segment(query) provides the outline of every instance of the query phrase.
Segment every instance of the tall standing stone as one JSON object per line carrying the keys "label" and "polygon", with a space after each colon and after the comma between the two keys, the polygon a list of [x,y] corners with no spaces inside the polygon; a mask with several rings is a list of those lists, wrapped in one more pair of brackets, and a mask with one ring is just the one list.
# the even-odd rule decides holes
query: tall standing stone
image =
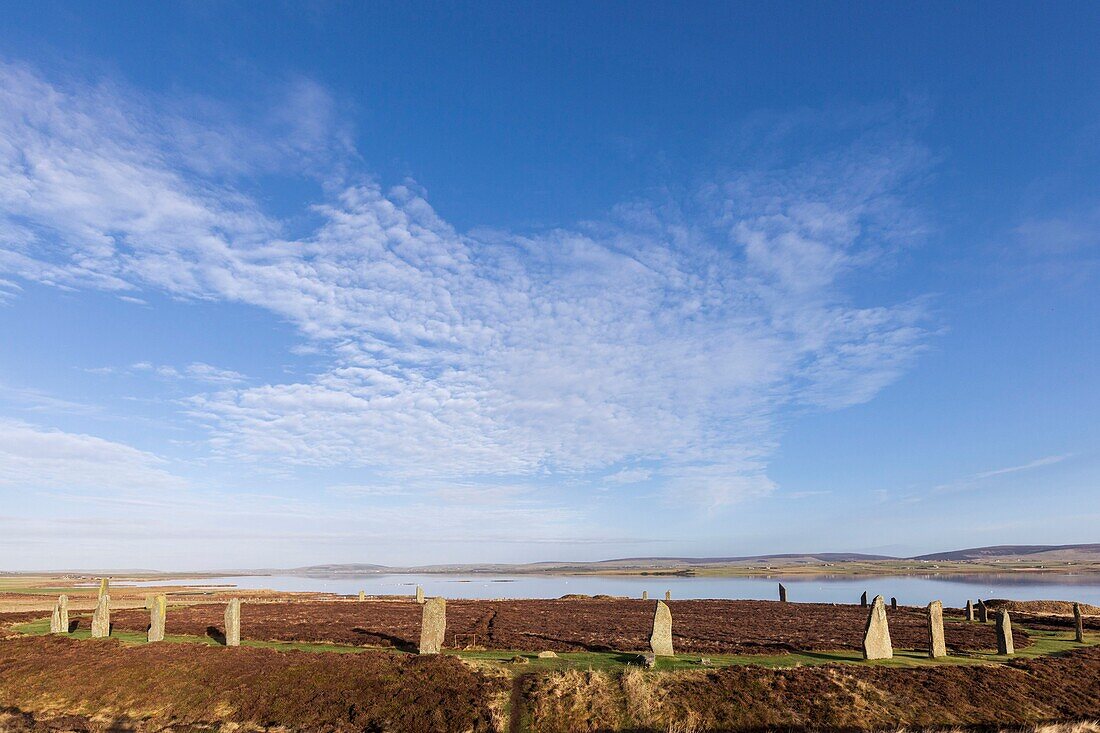
{"label": "tall standing stone", "polygon": [[671,590],[666,590],[665,595],[665,601],[667,602],[672,600],[671,594]]}
{"label": "tall standing stone", "polygon": [[240,647],[240,621],[241,615],[239,598],[232,598],[228,603],[224,614],[225,632],[225,645],[228,647]]}
{"label": "tall standing stone", "polygon": [[425,600],[423,588],[419,585],[416,586],[415,597],[417,604],[424,604]]}
{"label": "tall standing stone", "polygon": [[100,638],[110,636],[110,595],[100,596],[92,618],[91,636],[94,638]]}
{"label": "tall standing stone", "polygon": [[109,579],[105,577],[106,578],[101,578],[100,583],[98,594],[98,598],[100,599],[109,594]]}
{"label": "tall standing stone", "polygon": [[648,591],[643,591],[642,596],[641,595],[642,600],[648,600]]}
{"label": "tall standing stone", "polygon": [[896,597],[892,597],[890,603],[891,611],[896,611],[898,607],[897,601]]}
{"label": "tall standing stone", "polygon": [[1079,643],[1084,643],[1083,618],[1080,603],[1073,603],[1073,608],[1075,631],[1075,641]]}
{"label": "tall standing stone", "polygon": [[672,615],[667,605],[663,602],[657,600],[650,640],[651,650],[655,656],[674,656],[672,637]]}
{"label": "tall standing stone", "polygon": [[1013,636],[1010,617],[1007,608],[1002,608],[998,613],[996,619],[996,631],[998,654],[1003,655],[1014,655],[1014,649]]}
{"label": "tall standing stone", "polygon": [[979,623],[988,623],[988,609],[985,603],[980,599],[978,599],[977,614]]}
{"label": "tall standing stone", "polygon": [[781,583],[779,583],[779,602],[787,602],[787,590],[785,586]]}
{"label": "tall standing stone", "polygon": [[893,657],[884,599],[879,595],[874,598],[866,626],[863,642],[863,657],[868,660],[892,658]]}
{"label": "tall standing stone", "polygon": [[67,595],[60,595],[53,611],[51,618],[51,633],[69,633],[69,628],[68,609],[67,604],[68,600]]}
{"label": "tall standing stone", "polygon": [[943,606],[940,601],[936,600],[929,603],[927,611],[928,615],[929,658],[939,658],[947,656],[944,633],[943,618]]}
{"label": "tall standing stone", "polygon": [[861,596],[860,603],[861,607],[867,607],[868,603],[867,591],[864,591]]}
{"label": "tall standing stone", "polygon": [[360,590],[358,594],[358,599],[360,602],[365,601],[366,597],[365,591],[361,590]]}
{"label": "tall standing stone", "polygon": [[436,597],[427,600],[423,605],[421,634],[419,648],[419,653],[423,655],[440,653],[445,640],[446,626],[446,602],[444,598]]}
{"label": "tall standing stone", "polygon": [[166,618],[166,596],[162,594],[151,597],[150,624],[147,637],[148,642],[158,642],[163,641],[165,632]]}
{"label": "tall standing stone", "polygon": [[968,599],[966,603],[965,610],[965,620],[972,623],[975,619],[974,614],[974,607],[972,602]]}

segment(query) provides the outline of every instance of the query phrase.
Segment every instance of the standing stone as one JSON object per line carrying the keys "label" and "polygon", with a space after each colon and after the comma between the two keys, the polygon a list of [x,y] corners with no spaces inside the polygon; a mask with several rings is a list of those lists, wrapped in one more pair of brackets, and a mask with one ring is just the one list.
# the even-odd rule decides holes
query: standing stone
{"label": "standing stone", "polygon": [[423,588],[419,585],[417,585],[415,595],[416,602],[419,604],[424,604],[425,600]]}
{"label": "standing stone", "polygon": [[109,578],[101,578],[99,590],[98,594],[98,598],[101,599],[105,596],[109,594]]}
{"label": "standing stone", "polygon": [[939,658],[947,656],[944,634],[943,619],[943,606],[940,601],[935,600],[929,603],[927,611],[928,615],[929,653],[929,658]]}
{"label": "standing stone", "polygon": [[892,597],[891,600],[890,604],[891,608],[891,611],[896,611],[898,607],[897,601],[896,597]]}
{"label": "standing stone", "polygon": [[1002,608],[997,615],[996,622],[996,630],[998,654],[1003,655],[1014,655],[1014,649],[1013,637],[1010,617],[1007,608]]}
{"label": "standing stone", "polygon": [[446,628],[446,602],[444,598],[436,597],[424,602],[419,650],[420,655],[439,654],[444,643]]}
{"label": "standing stone", "polygon": [[860,602],[861,607],[867,607],[868,603],[867,591],[863,591]]}
{"label": "standing stone", "polygon": [[672,615],[667,605],[663,602],[657,600],[650,641],[652,653],[657,656],[674,656],[672,637]]}
{"label": "standing stone", "polygon": [[642,596],[642,600],[648,600],[648,591],[643,591]]}
{"label": "standing stone", "polygon": [[884,599],[879,595],[874,598],[867,622],[863,642],[863,657],[868,660],[892,658],[892,646],[889,632]]}
{"label": "standing stone", "polygon": [[1081,608],[1078,602],[1073,603],[1073,608],[1075,631],[1075,641],[1079,643],[1084,643],[1083,618]]}
{"label": "standing stone", "polygon": [[972,602],[968,599],[966,603],[965,612],[965,620],[972,623],[975,619],[974,614],[974,607]]}
{"label": "standing stone", "polygon": [[110,636],[110,598],[108,594],[100,596],[95,610],[93,614],[91,632],[92,638],[100,638]]}
{"label": "standing stone", "polygon": [[225,645],[228,647],[240,647],[240,602],[239,598],[232,598],[228,603],[224,614],[225,632]]}
{"label": "standing stone", "polygon": [[787,590],[781,582],[779,585],[779,602],[787,602]]}
{"label": "standing stone", "polygon": [[152,610],[155,606],[156,595],[146,595],[145,598],[145,606],[144,606],[146,610]]}
{"label": "standing stone", "polygon": [[69,633],[69,626],[67,602],[67,595],[60,595],[51,617],[51,633]]}
{"label": "standing stone", "polygon": [[666,590],[665,595],[665,601],[667,602],[672,600],[671,596],[671,592],[670,590]]}
{"label": "standing stone", "polygon": [[360,590],[358,594],[358,599],[360,602],[365,601],[366,597],[365,591],[361,590]]}
{"label": "standing stone", "polygon": [[166,596],[162,594],[151,597],[150,624],[147,637],[147,642],[158,642],[163,641],[165,632],[166,616]]}
{"label": "standing stone", "polygon": [[981,623],[988,623],[988,609],[984,602],[979,598],[977,607],[978,615],[978,621]]}

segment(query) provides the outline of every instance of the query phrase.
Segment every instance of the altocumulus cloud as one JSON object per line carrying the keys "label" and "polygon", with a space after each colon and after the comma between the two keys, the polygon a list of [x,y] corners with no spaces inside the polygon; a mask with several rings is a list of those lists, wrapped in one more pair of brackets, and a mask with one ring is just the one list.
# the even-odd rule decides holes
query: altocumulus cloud
{"label": "altocumulus cloud", "polygon": [[[187,413],[205,427],[213,453],[232,460],[369,468],[381,483],[432,493],[448,482],[469,492],[553,475],[598,484],[600,476],[643,477],[670,496],[712,506],[766,494],[775,488],[765,472],[787,409],[836,408],[868,400],[903,371],[921,348],[925,313],[921,301],[855,307],[842,286],[908,238],[911,215],[900,195],[926,159],[918,145],[875,135],[797,165],[729,174],[680,198],[625,203],[599,221],[539,232],[459,231],[442,219],[412,183],[388,189],[347,172],[356,159],[331,112],[282,138],[228,160],[234,142],[264,138],[225,120],[219,125],[168,112],[124,89],[53,83],[26,66],[0,66],[0,271],[8,299],[19,297],[19,281],[106,290],[130,298],[152,290],[182,299],[245,303],[266,309],[296,326],[307,348],[326,357],[328,366],[307,381],[243,385],[227,379],[188,399]],[[323,178],[328,198],[312,208],[317,226],[300,237],[245,192],[249,174],[276,165]],[[324,151],[325,125],[340,129],[338,149]],[[307,84],[308,100],[325,92]],[[179,140],[202,142],[184,151]]]}

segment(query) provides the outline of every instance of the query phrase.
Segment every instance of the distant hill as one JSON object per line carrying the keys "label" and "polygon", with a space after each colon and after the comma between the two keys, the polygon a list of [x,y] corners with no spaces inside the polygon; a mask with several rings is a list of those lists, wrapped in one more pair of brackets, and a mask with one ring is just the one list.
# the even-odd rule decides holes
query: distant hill
{"label": "distant hill", "polygon": [[1100,544],[1078,544],[1076,545],[1005,545],[974,548],[921,555],[910,559],[926,561],[1012,560],[1019,559],[1061,561],[1100,561]]}

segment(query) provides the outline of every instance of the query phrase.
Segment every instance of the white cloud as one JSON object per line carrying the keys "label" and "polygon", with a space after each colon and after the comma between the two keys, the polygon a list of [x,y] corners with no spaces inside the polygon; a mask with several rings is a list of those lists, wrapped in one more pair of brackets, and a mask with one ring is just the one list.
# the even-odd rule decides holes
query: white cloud
{"label": "white cloud", "polygon": [[0,419],[0,487],[19,489],[47,488],[77,490],[113,490],[128,491],[138,489],[162,490],[184,488],[187,482],[167,471],[164,459],[123,444],[92,436],[39,428],[23,422]]}
{"label": "white cloud", "polygon": [[[302,382],[239,387],[236,373],[212,370],[205,380],[225,388],[192,397],[189,412],[207,427],[215,451],[234,460],[369,467],[390,483],[477,485],[504,475],[518,482],[536,476],[589,473],[641,459],[658,465],[653,474],[673,497],[715,506],[773,491],[765,469],[779,436],[779,415],[794,405],[840,407],[868,400],[903,371],[922,347],[922,302],[856,307],[847,298],[842,284],[911,233],[909,212],[897,202],[898,188],[921,163],[920,149],[902,141],[884,151],[863,144],[799,166],[746,173],[710,184],[685,201],[624,204],[603,221],[533,234],[455,232],[411,186],[350,185],[313,210],[321,224],[307,237],[285,239],[284,227],[227,182],[241,174],[217,153],[183,155],[165,135],[214,141],[199,122],[178,117],[163,121],[123,92],[56,87],[24,68],[0,65],[0,274],[44,283],[128,292],[159,290],[176,297],[245,303],[262,307],[297,326],[306,343],[330,358],[330,367]],[[311,150],[333,121],[326,117],[297,129],[281,151]],[[322,92],[307,85],[300,92],[308,100]]]}

